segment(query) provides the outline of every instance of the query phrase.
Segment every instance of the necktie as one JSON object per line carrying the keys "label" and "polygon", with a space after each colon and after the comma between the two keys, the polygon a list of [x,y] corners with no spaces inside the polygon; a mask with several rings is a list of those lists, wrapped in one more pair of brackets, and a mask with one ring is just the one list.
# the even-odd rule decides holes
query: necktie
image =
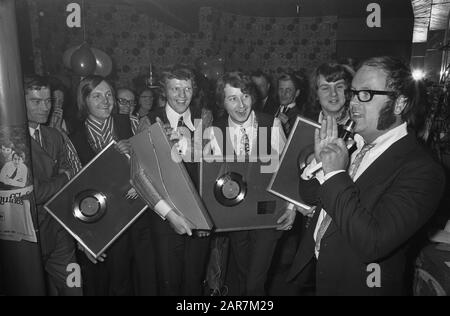
{"label": "necktie", "polygon": [[373,148],[374,144],[365,144],[362,148],[361,150],[356,156],[354,160],[351,164],[349,168],[349,174],[352,179],[354,178],[359,167],[364,157],[368,151],[372,148]]}
{"label": "necktie", "polygon": [[249,138],[244,127],[241,127],[240,130],[241,134],[240,147],[240,154],[242,155],[249,156],[250,151],[250,147]]}
{"label": "necktie", "polygon": [[34,133],[34,138],[42,148],[42,145],[40,137],[40,133],[38,129],[36,129]]}
{"label": "necktie", "polygon": [[[361,164],[362,160],[368,151],[372,148],[373,148],[374,144],[365,144],[362,148],[361,150],[356,156],[354,160],[350,166],[348,171],[351,178],[353,179],[356,174],[357,170]],[[331,218],[327,213],[324,218],[319,227],[316,238],[315,249],[318,254],[320,251],[320,246],[321,240],[323,237],[327,229],[331,222]]]}
{"label": "necktie", "polygon": [[18,171],[18,167],[17,169],[16,167],[14,171],[9,178],[12,179],[14,179],[16,176]]}
{"label": "necktie", "polygon": [[179,127],[186,126],[184,122],[183,116],[180,116],[179,120],[178,121],[177,127]]}

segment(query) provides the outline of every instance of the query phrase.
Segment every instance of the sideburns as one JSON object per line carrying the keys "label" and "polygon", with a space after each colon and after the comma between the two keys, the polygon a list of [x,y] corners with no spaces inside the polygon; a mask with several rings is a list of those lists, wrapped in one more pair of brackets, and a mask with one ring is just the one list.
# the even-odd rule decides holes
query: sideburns
{"label": "sideburns", "polygon": [[396,117],[394,113],[395,104],[395,100],[390,100],[386,102],[385,106],[380,110],[380,114],[378,119],[377,128],[379,130],[385,130],[389,128],[395,123],[396,119]]}

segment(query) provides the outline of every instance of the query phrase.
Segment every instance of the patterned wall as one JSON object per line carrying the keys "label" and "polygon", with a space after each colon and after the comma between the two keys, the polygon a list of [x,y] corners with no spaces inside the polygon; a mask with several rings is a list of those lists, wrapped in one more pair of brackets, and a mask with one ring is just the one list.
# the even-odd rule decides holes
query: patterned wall
{"label": "patterned wall", "polygon": [[[150,60],[155,68],[174,63],[183,63],[194,64],[198,58],[208,58],[216,55],[225,57],[227,70],[236,69],[249,70],[259,68],[276,75],[285,69],[297,70],[302,68],[309,71],[322,62],[335,58],[337,17],[297,18],[273,18],[241,16],[218,11],[212,8],[201,8],[199,12],[199,31],[195,33],[185,33],[148,16],[132,6],[89,2],[86,6],[85,32],[88,43],[106,52],[113,60],[115,68],[112,76],[118,85],[131,85],[134,77],[147,73]],[[62,55],[67,48],[81,44],[83,37],[83,29],[71,29],[66,26],[66,4],[75,1],[28,0],[32,25],[32,29],[39,30],[32,33],[35,53],[37,57],[36,69],[55,74],[67,72],[62,63]]]}

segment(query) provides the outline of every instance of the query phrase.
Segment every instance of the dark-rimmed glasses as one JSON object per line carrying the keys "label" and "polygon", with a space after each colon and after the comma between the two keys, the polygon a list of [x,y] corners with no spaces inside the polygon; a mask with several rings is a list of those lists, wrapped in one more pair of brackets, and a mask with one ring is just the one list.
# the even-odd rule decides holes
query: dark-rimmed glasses
{"label": "dark-rimmed glasses", "polygon": [[356,95],[359,101],[362,102],[369,102],[373,99],[374,95],[395,95],[395,92],[391,91],[370,90],[366,89],[360,90],[348,89],[347,91],[350,96],[350,100],[351,99]]}
{"label": "dark-rimmed glasses", "polygon": [[136,105],[136,101],[134,100],[129,100],[122,98],[118,98],[117,100],[119,104],[123,105],[127,105],[132,106]]}

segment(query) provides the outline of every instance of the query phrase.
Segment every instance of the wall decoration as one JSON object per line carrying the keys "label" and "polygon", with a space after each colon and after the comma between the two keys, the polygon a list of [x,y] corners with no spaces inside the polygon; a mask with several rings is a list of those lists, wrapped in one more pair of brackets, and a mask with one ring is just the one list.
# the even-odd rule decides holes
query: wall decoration
{"label": "wall decoration", "polygon": [[[337,22],[337,16],[313,17],[260,17],[244,16],[223,12],[206,6],[199,10],[199,31],[195,33],[186,33],[148,16],[138,8],[131,5],[89,1],[86,5],[86,41],[111,57],[114,65],[111,75],[117,86],[133,86],[133,78],[140,76],[148,76],[148,66],[151,61],[155,70],[170,64],[181,63],[194,65],[199,58],[204,59],[220,56],[224,57],[224,71],[260,69],[276,77],[284,70],[303,70],[308,73],[321,63],[335,59]],[[32,27],[39,30],[33,39],[35,53],[42,55],[42,68],[44,72],[59,74],[66,71],[61,61],[65,50],[82,42],[83,37],[82,29],[66,27],[66,5],[74,1],[26,0],[39,10],[30,11]],[[43,11],[44,17],[38,14]]]}

